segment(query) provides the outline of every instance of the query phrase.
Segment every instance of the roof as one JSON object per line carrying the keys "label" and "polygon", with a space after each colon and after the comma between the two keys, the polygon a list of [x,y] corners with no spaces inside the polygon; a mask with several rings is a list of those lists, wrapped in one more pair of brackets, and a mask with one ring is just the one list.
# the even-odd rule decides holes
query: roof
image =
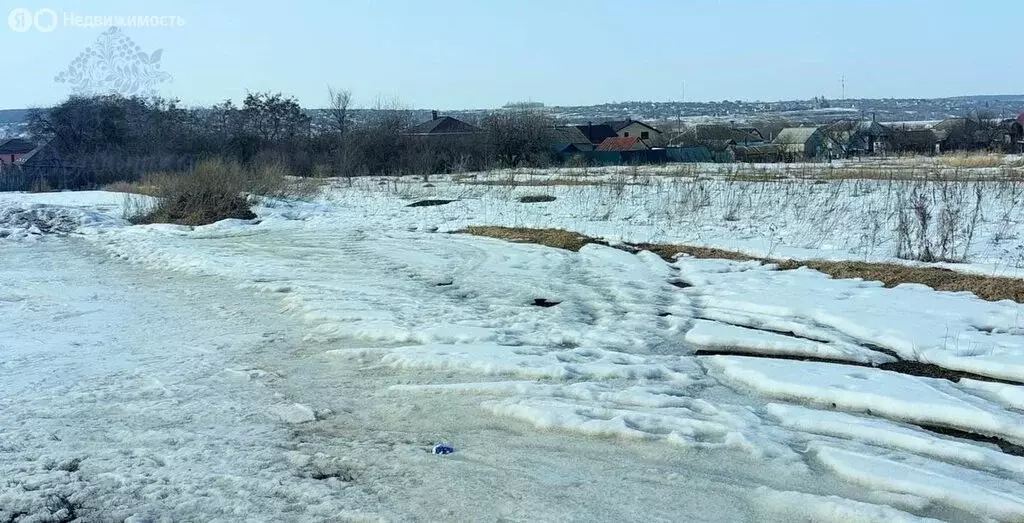
{"label": "roof", "polygon": [[602,124],[607,125],[613,129],[617,133],[629,126],[634,124],[638,124],[648,128],[649,129],[656,132],[661,133],[661,131],[643,122],[629,118],[623,120],[607,121]]}
{"label": "roof", "polygon": [[469,134],[481,132],[480,128],[451,117],[443,116],[414,126],[407,131],[407,134],[416,135],[450,135]]}
{"label": "roof", "polygon": [[888,135],[891,131],[888,127],[874,120],[868,120],[866,121],[859,121],[856,125],[856,132],[881,136]]}
{"label": "roof", "polygon": [[594,150],[594,146],[584,134],[584,133],[574,126],[556,127],[551,130],[551,141],[554,149],[558,152],[575,152],[590,151]]}
{"label": "roof", "polygon": [[626,137],[616,137],[606,138],[597,148],[598,151],[614,151],[645,150],[650,148],[636,136]]}
{"label": "roof", "polygon": [[593,151],[596,147],[588,142],[584,144],[580,143],[555,143],[553,148],[556,153],[564,154],[568,154]]}
{"label": "roof", "polygon": [[954,117],[952,118],[948,118],[933,125],[932,128],[937,131],[949,131],[968,127],[972,123],[973,123],[971,119],[962,117]]}
{"label": "roof", "polygon": [[553,128],[551,137],[553,142],[557,143],[574,144],[589,144],[591,143],[587,136],[577,126],[565,126],[563,127],[557,127]]}
{"label": "roof", "polygon": [[696,141],[701,142],[718,142],[720,141],[740,143],[760,142],[764,141],[760,133],[754,134],[746,130],[727,125],[717,124],[707,124],[694,126],[694,136]]}
{"label": "roof", "polygon": [[910,128],[906,129],[901,129],[897,130],[897,134],[904,139],[923,141],[925,140],[935,142],[939,141],[938,135],[931,129],[921,129]]}
{"label": "roof", "polygon": [[781,152],[781,147],[777,144],[757,144],[759,145],[739,146],[735,148],[736,155],[748,155],[752,156],[761,155],[773,155]]}
{"label": "roof", "polygon": [[1017,121],[1022,123],[1023,125],[1024,123],[1024,112],[1021,112],[1016,118]]}
{"label": "roof", "polygon": [[66,163],[54,144],[55,140],[51,140],[40,145],[32,151],[24,155],[14,163],[23,170],[34,171],[39,171],[43,173],[52,172],[56,170],[66,171],[71,170],[76,170],[81,171],[82,167]]}
{"label": "roof", "polygon": [[25,154],[30,152],[36,148],[36,144],[21,138],[12,138],[0,144],[0,154]]}
{"label": "roof", "polygon": [[756,128],[752,126],[739,126],[735,128],[751,135],[760,140],[764,140],[763,136],[760,131]]}
{"label": "roof", "polygon": [[601,144],[605,139],[618,136],[617,132],[609,125],[605,124],[586,124],[584,125],[576,125],[575,127],[582,132],[585,137],[589,138],[589,141],[594,144]]}
{"label": "roof", "polygon": [[807,143],[811,138],[820,129],[817,127],[800,127],[796,128],[786,128],[779,132],[773,143],[782,144],[802,145]]}

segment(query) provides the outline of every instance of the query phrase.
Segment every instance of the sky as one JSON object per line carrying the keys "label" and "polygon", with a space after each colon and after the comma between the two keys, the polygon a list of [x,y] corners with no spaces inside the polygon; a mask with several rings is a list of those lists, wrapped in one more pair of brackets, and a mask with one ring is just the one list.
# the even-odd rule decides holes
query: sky
{"label": "sky", "polygon": [[77,16],[106,23],[107,17],[160,17],[162,27],[121,27],[122,34],[140,47],[152,62],[140,66],[151,73],[155,67],[171,76],[142,86],[191,106],[241,99],[250,91],[272,91],[294,96],[306,107],[326,106],[328,86],[351,90],[356,107],[372,107],[381,100],[420,110],[492,108],[514,101],[536,101],[551,105],[586,105],[618,101],[794,100],[822,96],[832,99],[847,98],[892,98],[1024,93],[1024,35],[1018,27],[1024,16],[1024,2],[1017,0],[954,1],[940,0],[733,0],[728,2],[696,0],[419,0],[167,1],[93,0],[72,2],[11,0],[0,33],[5,65],[0,87],[0,109],[48,106],[65,99],[76,88],[130,90],[117,80],[133,73],[106,73],[89,58],[88,75],[56,81],[78,55],[95,46],[107,27],[74,22]]}

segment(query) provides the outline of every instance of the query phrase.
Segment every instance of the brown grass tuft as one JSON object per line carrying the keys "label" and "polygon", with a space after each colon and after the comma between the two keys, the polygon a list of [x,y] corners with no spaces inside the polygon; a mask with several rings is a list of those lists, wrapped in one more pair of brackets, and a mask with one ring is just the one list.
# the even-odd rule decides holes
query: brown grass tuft
{"label": "brown grass tuft", "polygon": [[967,274],[939,267],[912,267],[895,264],[837,261],[803,261],[784,260],[771,262],[778,263],[781,271],[806,266],[840,279],[859,278],[872,281],[879,281],[889,288],[904,283],[913,283],[922,284],[939,291],[960,292],[971,292],[981,299],[992,301],[1007,299],[1024,304],[1024,280],[1012,278]]}
{"label": "brown grass tuft", "polygon": [[737,261],[765,261],[764,259],[751,256],[738,252],[715,248],[684,245],[656,244],[633,244],[632,246],[639,250],[646,250],[655,253],[667,261],[671,261],[681,254],[703,259],[721,259]]}
{"label": "brown grass tuft", "polygon": [[[791,270],[803,267],[808,267],[838,279],[858,278],[871,281],[881,281],[886,288],[906,283],[923,284],[938,291],[959,292],[970,292],[983,300],[994,301],[1009,299],[1024,304],[1024,280],[1012,278],[967,274],[937,267],[911,267],[898,264],[815,260],[803,261],[754,257],[738,252],[721,249],[683,245],[655,244],[634,244],[627,247],[631,250],[645,250],[655,253],[667,261],[671,261],[681,254],[704,259],[722,259],[738,261],[756,261],[778,265],[778,270]],[[574,232],[558,229],[540,229],[474,226],[460,232],[522,243],[534,243],[573,251],[577,251],[588,243],[608,245],[605,241]]]}
{"label": "brown grass tuft", "polygon": [[573,251],[579,251],[583,246],[592,243],[607,245],[604,241],[578,233],[559,229],[542,229],[520,228],[489,226],[471,226],[460,232],[518,243],[533,243]]}

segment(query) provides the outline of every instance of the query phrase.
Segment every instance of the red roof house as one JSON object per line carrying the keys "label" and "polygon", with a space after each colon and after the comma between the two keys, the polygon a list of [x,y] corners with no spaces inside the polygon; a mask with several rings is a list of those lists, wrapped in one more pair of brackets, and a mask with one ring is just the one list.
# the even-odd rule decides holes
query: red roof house
{"label": "red roof house", "polygon": [[11,166],[23,156],[36,149],[36,144],[20,138],[14,138],[0,143],[0,166]]}
{"label": "red roof house", "polygon": [[646,143],[637,136],[632,136],[628,137],[611,137],[607,138],[598,145],[596,151],[612,151],[616,152],[627,151],[644,151],[652,149]]}

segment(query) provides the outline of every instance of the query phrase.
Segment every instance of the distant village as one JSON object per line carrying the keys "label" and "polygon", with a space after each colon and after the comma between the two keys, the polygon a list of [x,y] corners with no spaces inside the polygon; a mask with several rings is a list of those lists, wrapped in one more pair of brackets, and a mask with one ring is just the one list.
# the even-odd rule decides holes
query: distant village
{"label": "distant village", "polygon": [[[631,118],[553,127],[550,134],[551,152],[563,162],[575,160],[598,165],[635,164],[676,162],[755,163],[802,162],[825,162],[842,158],[914,154],[930,155],[956,151],[983,151],[1024,154],[1024,111],[1015,118],[955,117],[936,122],[884,124],[873,119],[842,118],[827,124],[786,127],[769,124],[761,128],[747,124],[725,123],[691,125],[675,131],[664,131],[652,124]],[[410,133],[418,136],[451,137],[483,132],[474,125],[450,116],[439,116],[435,110],[431,119],[411,129]]]}

